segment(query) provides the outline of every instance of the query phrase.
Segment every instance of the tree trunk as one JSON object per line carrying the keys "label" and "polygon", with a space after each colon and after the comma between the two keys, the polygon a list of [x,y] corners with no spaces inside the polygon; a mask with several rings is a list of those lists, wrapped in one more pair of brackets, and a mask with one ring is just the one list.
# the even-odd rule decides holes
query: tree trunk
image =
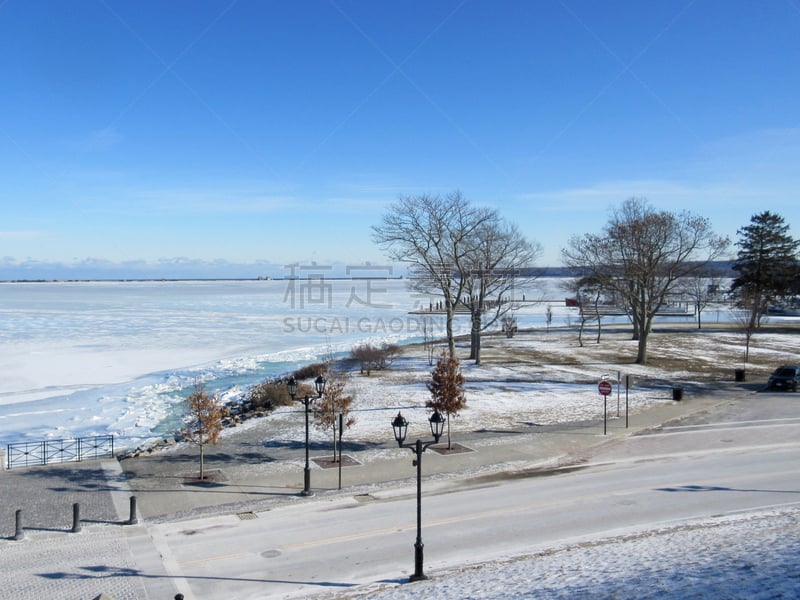
{"label": "tree trunk", "polygon": [[454,307],[449,301],[446,305],[446,332],[448,344],[448,350],[451,357],[455,357],[455,342],[453,332]]}
{"label": "tree trunk", "polygon": [[647,362],[647,344],[652,325],[652,316],[642,321],[642,325],[638,342],[638,346],[636,364],[645,365]]}
{"label": "tree trunk", "polygon": [[451,414],[447,413],[447,428],[448,450],[452,449],[451,442],[451,438],[450,419],[450,415]]}
{"label": "tree trunk", "polygon": [[646,364],[647,354],[647,335],[641,335],[638,340],[638,348],[637,353],[636,364],[642,365]]}
{"label": "tree trunk", "polygon": [[199,448],[200,450],[200,481],[204,481],[205,476],[204,475],[204,445],[200,444]]}
{"label": "tree trunk", "polygon": [[633,328],[632,335],[632,341],[637,341],[641,339],[641,329],[640,331],[641,326],[639,321],[635,314],[632,321]]}
{"label": "tree trunk", "polygon": [[748,331],[752,332],[757,328],[759,324],[758,319],[759,309],[759,305],[757,302],[753,304],[751,311],[748,327]]}
{"label": "tree trunk", "polygon": [[749,362],[749,352],[750,342],[752,335],[752,329],[748,328],[745,333],[746,339],[746,343],[744,357],[744,361],[745,365]]}
{"label": "tree trunk", "polygon": [[473,360],[475,359],[476,337],[474,327],[472,324],[470,332],[470,351],[468,359]]}
{"label": "tree trunk", "polygon": [[471,340],[470,359],[473,360],[476,365],[480,365],[481,328],[482,322],[480,310],[473,310],[471,321]]}

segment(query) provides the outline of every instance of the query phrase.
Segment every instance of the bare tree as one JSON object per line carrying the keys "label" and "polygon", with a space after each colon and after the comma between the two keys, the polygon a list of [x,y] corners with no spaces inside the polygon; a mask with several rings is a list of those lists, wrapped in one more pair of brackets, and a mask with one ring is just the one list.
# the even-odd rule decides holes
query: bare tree
{"label": "bare tree", "polygon": [[448,449],[452,448],[451,441],[450,416],[455,416],[466,407],[466,398],[463,387],[466,380],[461,372],[458,358],[443,352],[440,357],[427,385],[432,398],[426,403],[426,407],[445,414],[447,418],[447,427]]}
{"label": "bare tree", "polygon": [[749,354],[752,338],[755,331],[757,321],[752,318],[753,312],[752,307],[758,303],[758,292],[751,290],[743,289],[739,291],[739,301],[743,308],[732,311],[735,322],[743,334],[745,341],[745,347],[743,353],[743,365],[745,368],[749,361]]}
{"label": "bare tree", "polygon": [[455,356],[453,321],[457,309],[462,305],[469,311],[472,327],[470,358],[480,363],[480,332],[496,322],[509,307],[503,300],[515,284],[514,277],[519,268],[530,266],[541,250],[523,238],[515,226],[503,223],[496,210],[472,206],[458,191],[443,197],[422,196],[401,198],[384,216],[380,225],[373,227],[373,238],[391,259],[408,264],[413,288],[426,293],[435,292],[442,295],[446,321],[446,334],[450,355]]}
{"label": "bare tree", "polygon": [[223,428],[224,409],[217,395],[209,396],[202,384],[197,384],[187,399],[189,414],[189,419],[183,434],[184,439],[198,446],[200,451],[200,472],[199,477],[202,482],[205,478],[204,463],[204,449],[207,444],[216,445]]}
{"label": "bare tree", "polygon": [[676,287],[676,291],[682,296],[689,299],[694,308],[698,329],[702,329],[701,315],[704,309],[719,299],[719,295],[725,276],[719,268],[715,268],[709,265],[707,269],[690,276],[681,279]]}
{"label": "bare tree", "polygon": [[531,267],[541,250],[539,245],[528,242],[514,225],[503,222],[495,212],[491,218],[485,220],[476,230],[471,242],[471,248],[463,263],[467,269],[461,274],[465,279],[463,303],[468,309],[471,317],[470,358],[480,365],[481,333],[492,326],[512,308],[514,299],[510,296],[523,285],[530,286],[534,278],[519,279],[518,275],[522,269]]}
{"label": "bare tree", "polygon": [[583,297],[587,301],[582,301],[580,307],[582,319],[597,321],[597,333],[595,343],[599,344],[601,340],[602,328],[602,314],[600,308],[600,302],[602,294],[602,287],[596,286],[586,285]]}
{"label": "bare tree", "polygon": [[504,315],[501,320],[501,329],[505,336],[510,339],[514,337],[518,330],[518,323],[516,318],[514,315]]}
{"label": "bare tree", "polygon": [[725,252],[729,244],[727,239],[714,234],[707,219],[687,212],[675,213],[654,210],[644,198],[630,198],[615,210],[601,235],[589,234],[573,237],[562,253],[565,264],[571,267],[582,268],[601,283],[603,289],[611,292],[621,299],[633,325],[633,339],[638,341],[636,363],[645,364],[647,360],[647,342],[655,315],[663,305],[669,292],[680,278],[694,275]]}
{"label": "bare tree", "polygon": [[577,303],[579,311],[578,324],[578,345],[583,348],[583,334],[587,323],[591,321],[596,320],[598,324],[597,337],[596,342],[600,344],[601,328],[601,316],[599,308],[599,303],[602,292],[602,286],[590,276],[588,277],[579,277],[565,282],[564,287],[569,293],[573,294]]}
{"label": "bare tree", "polygon": [[423,337],[423,346],[425,350],[429,365],[432,366],[434,361],[435,350],[437,346],[437,341],[433,334],[433,324],[426,316],[422,316],[420,320]]}
{"label": "bare tree", "polygon": [[355,417],[351,414],[353,401],[353,396],[346,393],[346,387],[348,383],[348,377],[346,373],[328,367],[325,374],[326,382],[324,395],[313,404],[313,421],[316,428],[322,431],[332,430],[333,440],[333,462],[338,462],[342,456],[337,456],[336,441],[339,414],[342,414],[342,427],[349,428],[356,423]]}
{"label": "bare tree", "polygon": [[476,231],[487,221],[496,218],[493,211],[474,207],[458,192],[453,192],[444,197],[423,195],[414,197],[404,197],[394,204],[382,218],[381,224],[373,227],[373,239],[386,253],[389,259],[409,265],[412,286],[419,291],[429,293],[433,291],[442,295],[446,321],[446,332],[449,354],[455,357],[455,342],[453,330],[453,322],[457,306],[462,297],[466,280],[461,276],[467,268],[467,258]]}
{"label": "bare tree", "polygon": [[382,370],[392,363],[393,361],[400,352],[400,348],[397,344],[383,343],[379,347],[367,342],[356,346],[351,351],[351,357],[360,363],[360,373],[369,376],[372,370]]}

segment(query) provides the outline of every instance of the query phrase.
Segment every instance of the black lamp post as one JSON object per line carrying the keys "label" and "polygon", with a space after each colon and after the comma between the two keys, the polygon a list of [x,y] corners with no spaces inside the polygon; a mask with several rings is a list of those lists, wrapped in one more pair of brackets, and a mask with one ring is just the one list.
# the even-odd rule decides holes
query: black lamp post
{"label": "black lamp post", "polygon": [[421,492],[422,470],[422,454],[429,447],[438,442],[443,432],[445,420],[441,413],[435,411],[429,419],[430,427],[434,440],[428,441],[417,440],[413,443],[404,443],[406,437],[408,422],[399,412],[392,422],[393,429],[395,438],[401,448],[409,448],[416,456],[412,464],[417,467],[417,534],[414,546],[415,552],[415,564],[414,573],[410,578],[410,582],[427,579],[423,571],[424,556],[423,551],[424,546],[421,533]]}
{"label": "black lamp post", "polygon": [[[310,472],[309,449],[309,406],[316,399],[312,396],[306,395],[302,398],[296,398],[298,384],[293,375],[287,382],[288,392],[293,401],[297,400],[303,403],[305,408],[305,456],[304,479],[304,488],[300,495],[307,496],[312,496],[313,492],[310,487]],[[315,386],[317,394],[317,398],[321,398],[324,392],[326,380],[321,374],[315,380]]]}

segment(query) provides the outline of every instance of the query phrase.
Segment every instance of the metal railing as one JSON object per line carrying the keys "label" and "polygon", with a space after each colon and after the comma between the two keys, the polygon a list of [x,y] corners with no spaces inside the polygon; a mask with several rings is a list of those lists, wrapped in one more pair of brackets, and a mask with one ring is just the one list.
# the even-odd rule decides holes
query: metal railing
{"label": "metal railing", "polygon": [[103,458],[110,458],[114,456],[114,435],[81,438],[12,443],[7,445],[7,468],[22,467],[89,460]]}

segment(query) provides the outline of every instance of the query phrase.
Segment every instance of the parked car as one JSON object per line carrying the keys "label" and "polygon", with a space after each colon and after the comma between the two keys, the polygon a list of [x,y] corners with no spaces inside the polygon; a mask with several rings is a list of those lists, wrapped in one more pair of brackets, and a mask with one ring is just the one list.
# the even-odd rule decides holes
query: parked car
{"label": "parked car", "polygon": [[781,366],[770,376],[767,387],[770,389],[783,390],[790,390],[796,393],[800,379],[800,366]]}

